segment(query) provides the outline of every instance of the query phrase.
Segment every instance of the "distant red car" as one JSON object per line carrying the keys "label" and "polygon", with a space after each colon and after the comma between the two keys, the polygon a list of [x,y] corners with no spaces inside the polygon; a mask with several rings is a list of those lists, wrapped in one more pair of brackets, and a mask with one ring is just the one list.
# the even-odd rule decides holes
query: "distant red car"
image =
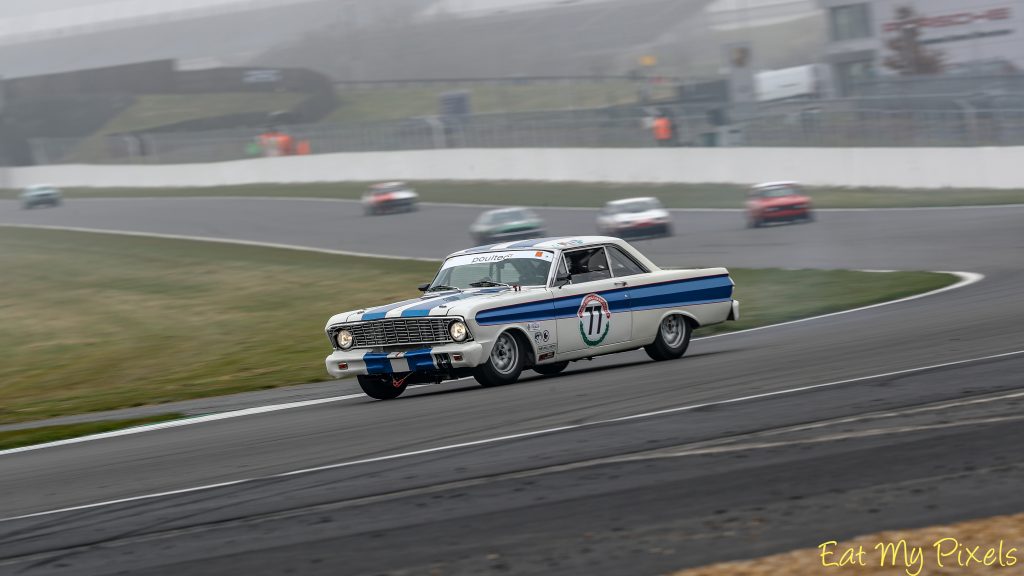
{"label": "distant red car", "polygon": [[795,182],[772,182],[757,185],[751,188],[748,194],[748,199],[746,204],[748,227],[753,228],[758,228],[768,223],[786,221],[798,221],[809,222],[814,220],[811,198],[806,195],[800,185]]}

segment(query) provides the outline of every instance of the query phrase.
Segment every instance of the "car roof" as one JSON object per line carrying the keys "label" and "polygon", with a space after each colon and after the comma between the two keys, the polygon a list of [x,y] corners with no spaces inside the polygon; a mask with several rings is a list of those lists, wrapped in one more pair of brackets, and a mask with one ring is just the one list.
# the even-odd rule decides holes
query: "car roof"
{"label": "car roof", "polygon": [[607,202],[607,205],[611,206],[624,204],[633,202],[638,201],[658,201],[658,199],[654,197],[635,197],[629,198],[616,200]]}
{"label": "car roof", "polygon": [[794,181],[776,181],[774,182],[770,182],[758,184],[754,186],[753,185],[753,189],[764,189],[777,187],[792,186],[799,186],[801,183]]}
{"label": "car roof", "polygon": [[406,186],[406,182],[395,181],[391,182],[376,183],[370,187],[374,189],[385,188],[398,187],[402,187]]}
{"label": "car roof", "polygon": [[462,255],[514,250],[529,250],[533,249],[546,250],[565,250],[603,244],[614,244],[619,245],[623,243],[621,239],[605,236],[566,236],[562,237],[548,237],[531,239],[480,246],[453,253],[448,257]]}

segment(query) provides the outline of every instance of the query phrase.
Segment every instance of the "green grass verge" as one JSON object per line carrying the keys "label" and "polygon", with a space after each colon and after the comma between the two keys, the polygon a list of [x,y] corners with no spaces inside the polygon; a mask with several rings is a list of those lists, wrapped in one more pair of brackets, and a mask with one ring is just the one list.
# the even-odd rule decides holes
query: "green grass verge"
{"label": "green grass verge", "polygon": [[[18,422],[326,380],[322,359],[331,351],[322,329],[332,313],[405,299],[417,293],[414,287],[432,277],[436,266],[428,262],[349,257],[213,243],[0,227],[0,264],[5,280],[0,286],[0,347],[8,360],[0,364],[0,422]],[[875,303],[944,286],[955,280],[951,276],[927,273],[882,274],[835,271],[733,270],[743,307],[743,321],[724,328],[739,329]]]}
{"label": "green grass verge", "polygon": [[73,438],[173,420],[184,417],[183,415],[171,413],[133,419],[102,421],[65,425],[61,425],[0,432],[0,451],[32,445],[69,439]]}
{"label": "green grass verge", "polygon": [[[422,199],[429,202],[535,206],[598,207],[611,200],[636,196],[656,195],[669,208],[743,208],[747,188],[740,185],[706,184],[646,185],[614,185],[574,183],[488,182],[420,182],[414,184]],[[911,189],[812,187],[807,189],[819,208],[873,208],[1024,204],[1024,190],[960,189]],[[369,183],[266,184],[224,187],[186,188],[154,188],[70,189],[65,191],[69,198],[240,196],[245,197],[271,196],[358,199]],[[0,198],[16,198],[17,191],[5,190],[0,193]]]}

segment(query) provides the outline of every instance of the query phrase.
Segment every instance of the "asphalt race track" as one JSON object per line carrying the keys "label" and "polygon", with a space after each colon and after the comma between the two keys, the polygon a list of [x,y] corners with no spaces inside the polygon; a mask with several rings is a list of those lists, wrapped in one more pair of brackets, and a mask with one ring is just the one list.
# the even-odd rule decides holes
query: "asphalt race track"
{"label": "asphalt race track", "polygon": [[[649,574],[788,550],[884,529],[913,527],[1024,511],[1024,461],[1024,328],[1024,206],[941,210],[845,211],[821,212],[816,223],[747,230],[739,212],[675,212],[677,238],[638,243],[662,265],[958,270],[985,274],[983,281],[942,294],[838,316],[696,341],[683,361],[655,364],[637,352],[576,364],[558,378],[529,377],[514,386],[484,390],[468,380],[412,389],[396,402],[375,402],[360,398],[0,456],[0,574]],[[15,202],[0,202],[0,223],[125,230],[291,244],[338,250],[436,258],[468,245],[467,227],[480,208],[428,205],[417,214],[365,218],[354,202],[240,199],[70,200],[62,209],[19,211]],[[552,234],[593,234],[594,211],[542,209]],[[337,386],[338,396],[357,393],[352,382]]]}

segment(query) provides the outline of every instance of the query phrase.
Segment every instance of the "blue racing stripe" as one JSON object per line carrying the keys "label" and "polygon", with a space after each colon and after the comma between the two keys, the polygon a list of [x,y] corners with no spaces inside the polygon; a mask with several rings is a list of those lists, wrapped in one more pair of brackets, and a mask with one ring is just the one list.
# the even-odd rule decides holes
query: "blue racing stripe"
{"label": "blue racing stripe", "polygon": [[[715,276],[671,281],[595,292],[608,301],[611,311],[615,313],[631,310],[640,310],[710,303],[730,300],[733,292],[733,282],[728,275]],[[547,301],[543,301],[499,307],[479,312],[476,317],[478,324],[485,325],[532,322],[575,317],[586,293]]]}
{"label": "blue racing stripe", "polygon": [[551,299],[537,302],[508,306],[479,312],[476,316],[477,324],[484,325],[541,321],[551,319],[554,315],[554,306]]}
{"label": "blue racing stripe", "polygon": [[409,370],[413,372],[420,371],[430,371],[435,369],[434,359],[430,348],[424,348],[410,351],[405,353],[404,357],[408,362]]}
{"label": "blue racing stripe", "polygon": [[387,305],[374,308],[369,310],[363,314],[361,320],[365,321],[370,320],[375,320],[385,318],[387,313],[392,310],[419,302],[423,300],[421,297]]}
{"label": "blue racing stripe", "polygon": [[375,353],[371,352],[365,354],[363,358],[368,374],[393,374],[393,369],[387,353]]}
{"label": "blue racing stripe", "polygon": [[733,281],[727,276],[694,279],[683,283],[672,283],[645,285],[629,288],[629,298],[632,310],[641,310],[672,307],[684,305],[693,305],[730,300],[733,292]]}

